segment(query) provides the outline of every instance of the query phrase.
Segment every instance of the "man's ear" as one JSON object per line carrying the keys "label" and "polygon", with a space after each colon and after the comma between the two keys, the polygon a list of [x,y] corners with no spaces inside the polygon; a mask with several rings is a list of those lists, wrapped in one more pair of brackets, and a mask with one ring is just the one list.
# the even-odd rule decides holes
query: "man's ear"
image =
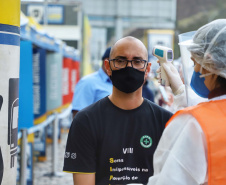
{"label": "man's ear", "polygon": [[151,67],[151,62],[149,62],[148,61],[146,70],[145,75],[145,80],[147,78],[149,71],[150,73]]}
{"label": "man's ear", "polygon": [[106,59],[104,62],[105,67],[107,75],[110,76],[111,76],[112,72],[110,67],[110,63],[109,60]]}

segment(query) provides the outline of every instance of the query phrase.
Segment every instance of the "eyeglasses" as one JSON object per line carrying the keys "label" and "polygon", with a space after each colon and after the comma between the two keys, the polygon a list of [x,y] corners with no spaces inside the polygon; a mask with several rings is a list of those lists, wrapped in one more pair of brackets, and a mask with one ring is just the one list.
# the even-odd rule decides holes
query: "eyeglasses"
{"label": "eyeglasses", "polygon": [[111,62],[112,61],[115,68],[117,68],[121,69],[127,67],[129,61],[130,62],[131,62],[132,67],[136,69],[143,69],[145,66],[147,62],[146,60],[136,59],[132,60],[120,59],[110,59],[109,62]]}

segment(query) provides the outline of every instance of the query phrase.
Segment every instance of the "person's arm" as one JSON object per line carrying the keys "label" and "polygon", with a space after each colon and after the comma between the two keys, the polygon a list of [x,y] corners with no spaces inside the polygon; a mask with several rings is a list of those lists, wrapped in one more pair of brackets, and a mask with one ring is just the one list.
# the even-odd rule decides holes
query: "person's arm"
{"label": "person's arm", "polygon": [[90,127],[90,124],[85,116],[84,117],[81,113],[76,116],[73,121],[69,131],[65,152],[64,159],[64,165],[63,170],[64,172],[73,173],[74,184],[79,185],[95,185],[96,162],[95,155],[96,157],[96,140],[94,135]]}
{"label": "person's arm", "polygon": [[203,132],[199,124],[193,116],[186,114],[183,115],[180,115],[172,120],[170,124],[166,128],[161,138],[157,148],[154,154],[154,175],[151,177],[149,179],[148,185],[170,185],[200,185],[206,183],[207,167],[207,149],[205,137]]}
{"label": "person's arm", "polygon": [[[169,86],[171,87],[172,91],[175,96],[180,94],[184,92],[183,83],[183,82],[181,78],[179,73],[172,63],[163,63],[162,66],[165,71],[169,81]],[[160,79],[161,77],[161,68],[156,71],[159,72],[160,72]]]}
{"label": "person's arm", "polygon": [[[180,75],[177,70],[172,63],[163,63],[162,66],[164,69],[168,78],[170,85],[171,88],[174,95],[174,101],[173,106],[175,111],[176,111],[189,106],[197,105],[198,103],[206,101],[206,99],[200,97],[192,90],[190,86],[185,86],[182,81],[180,77]],[[159,69],[158,72],[160,72]]]}
{"label": "person's arm", "polygon": [[77,173],[73,173],[73,177],[74,185],[95,185],[95,173],[91,174],[85,174]]}

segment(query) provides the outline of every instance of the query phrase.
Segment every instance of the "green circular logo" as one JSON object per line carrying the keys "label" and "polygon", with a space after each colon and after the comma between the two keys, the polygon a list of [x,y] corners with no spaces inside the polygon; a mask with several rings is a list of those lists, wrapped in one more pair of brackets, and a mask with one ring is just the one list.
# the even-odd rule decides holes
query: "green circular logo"
{"label": "green circular logo", "polygon": [[152,141],[151,137],[147,136],[149,135],[145,135],[141,137],[140,142],[141,146],[145,147],[143,148],[147,148],[151,147],[152,143]]}

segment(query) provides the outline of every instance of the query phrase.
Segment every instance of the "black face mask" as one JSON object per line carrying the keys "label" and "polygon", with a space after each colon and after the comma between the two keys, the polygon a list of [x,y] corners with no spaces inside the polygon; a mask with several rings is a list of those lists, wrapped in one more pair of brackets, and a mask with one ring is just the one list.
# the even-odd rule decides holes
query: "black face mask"
{"label": "black face mask", "polygon": [[135,91],[139,88],[141,87],[144,82],[144,77],[145,73],[144,71],[140,71],[131,67],[125,67],[125,68],[118,70],[112,70],[112,76],[110,76],[111,79],[114,86],[119,90],[126,93],[131,93]]}

